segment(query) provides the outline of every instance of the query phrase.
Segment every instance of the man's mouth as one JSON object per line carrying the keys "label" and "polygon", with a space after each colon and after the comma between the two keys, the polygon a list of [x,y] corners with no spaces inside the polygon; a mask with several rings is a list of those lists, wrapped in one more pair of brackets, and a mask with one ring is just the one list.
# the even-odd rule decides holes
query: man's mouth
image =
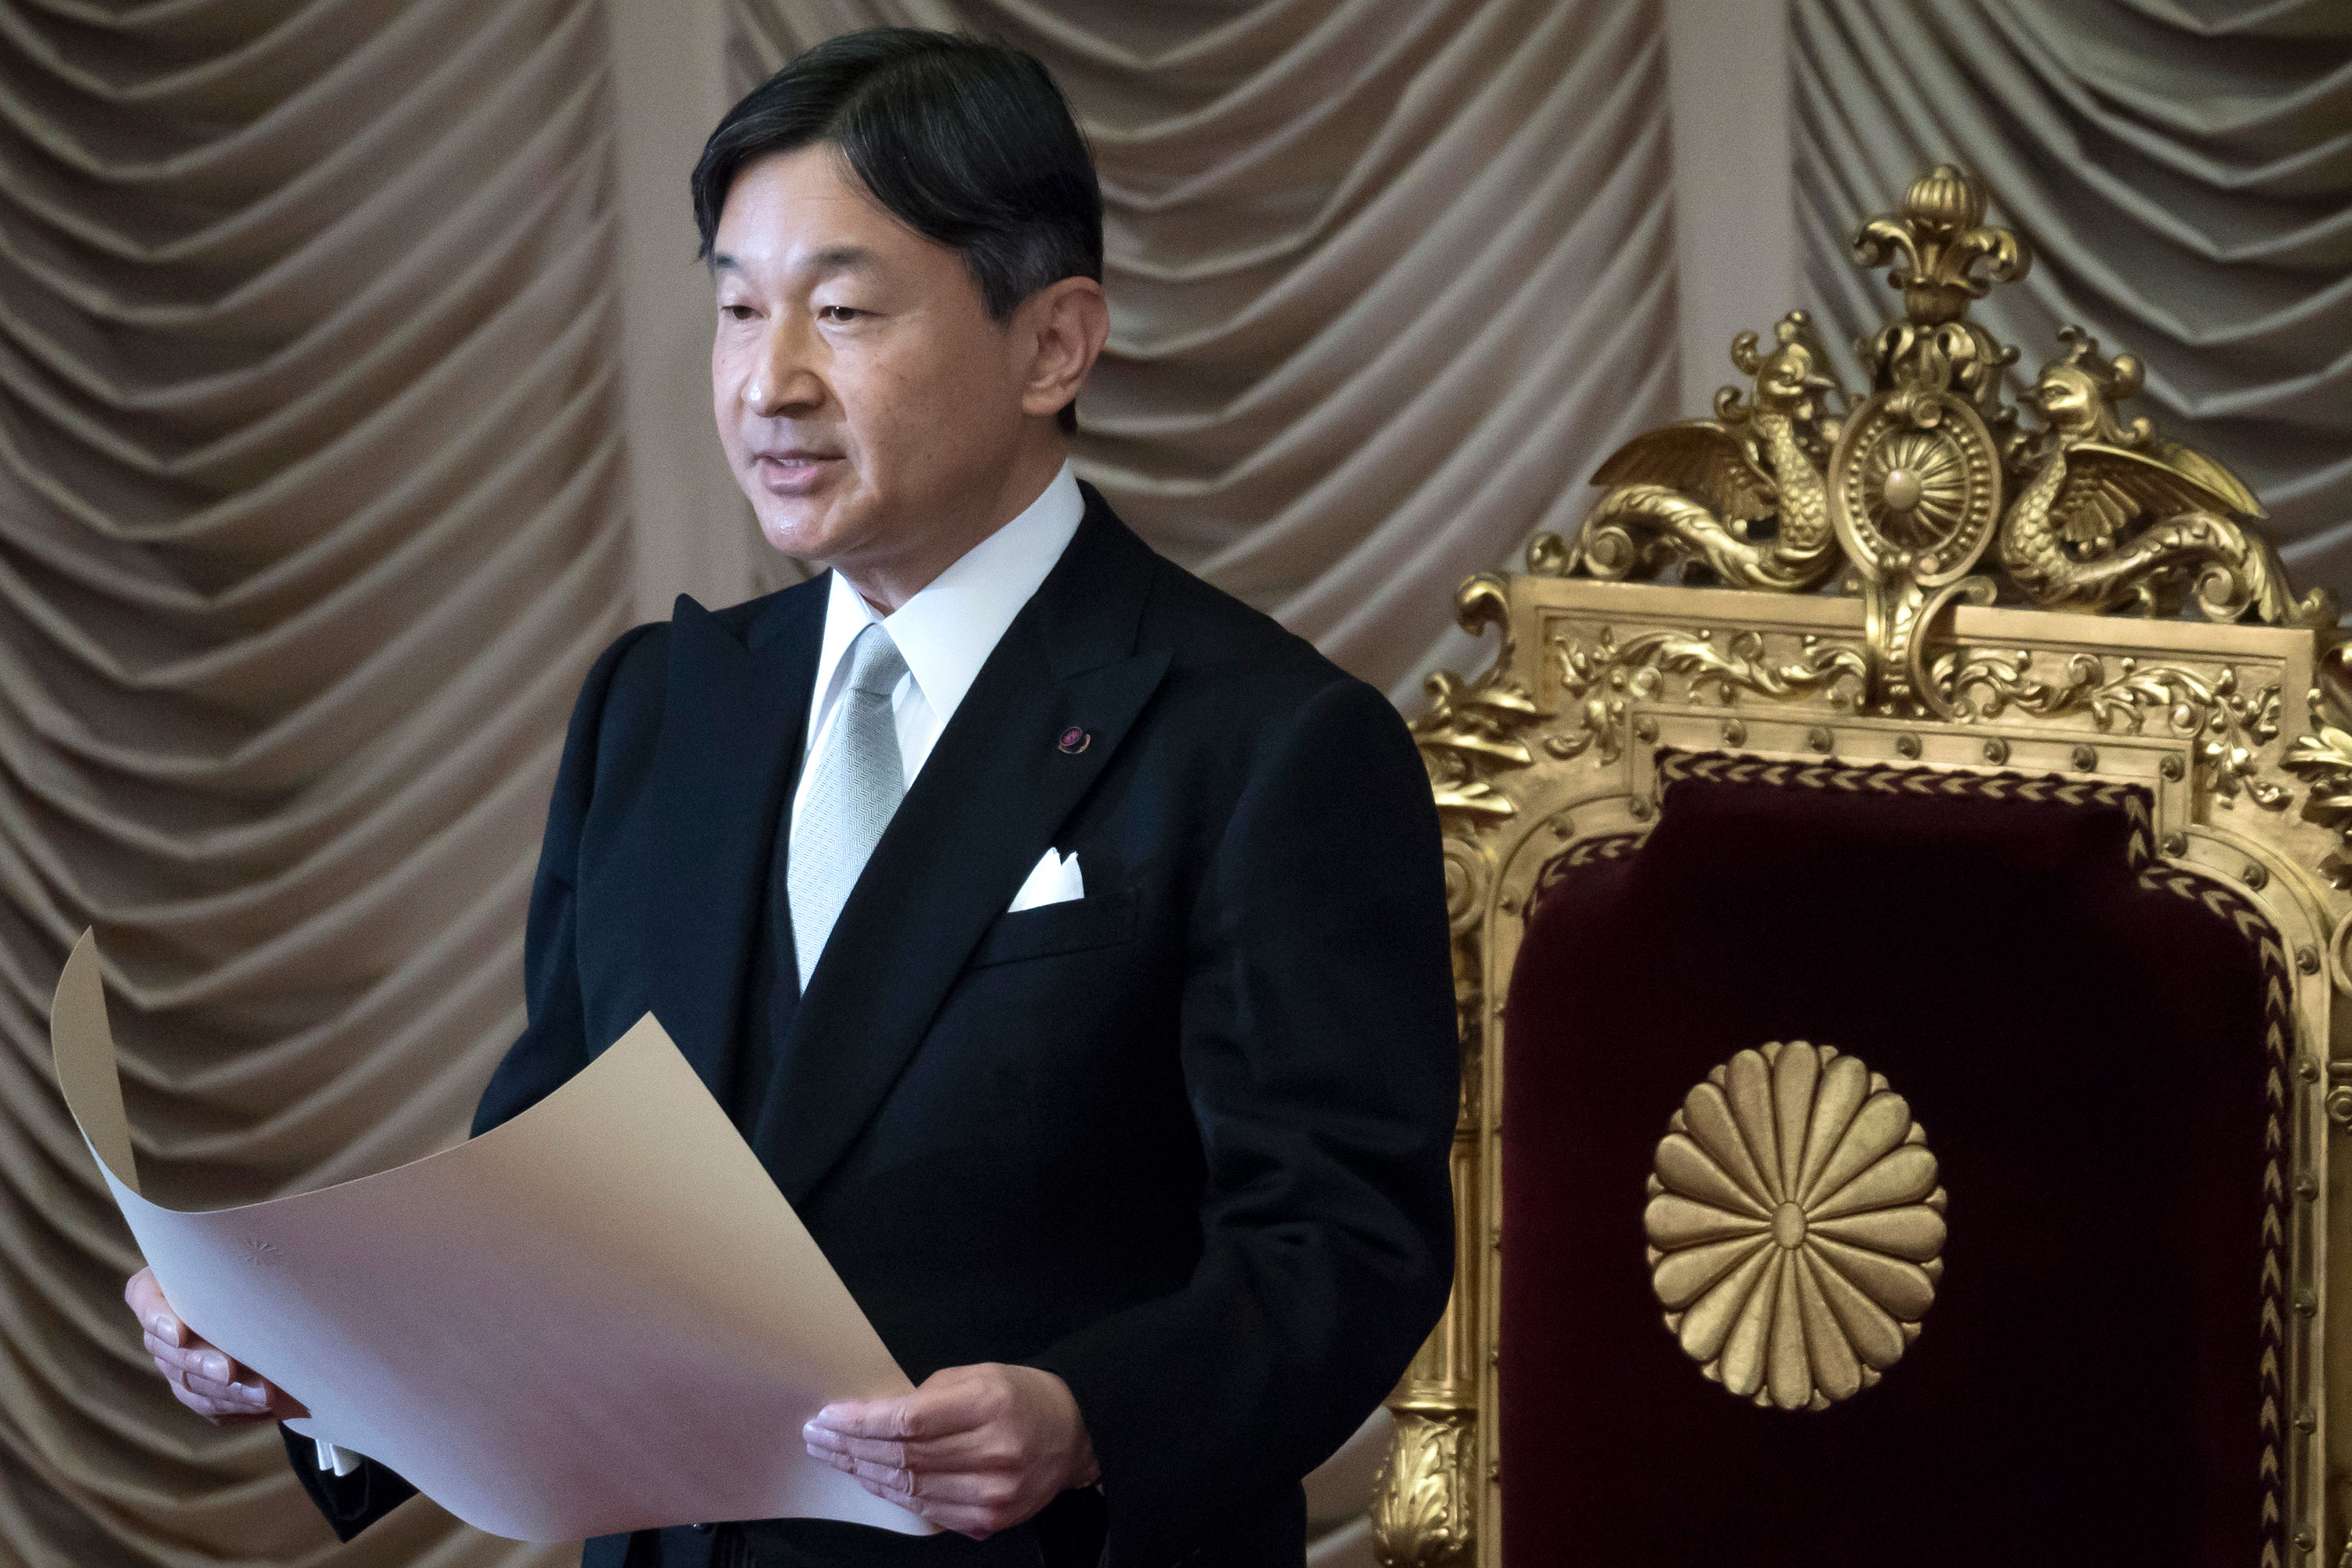
{"label": "man's mouth", "polygon": [[800,447],[761,449],[752,454],[753,466],[760,483],[772,493],[788,494],[803,492],[843,458],[841,454]]}

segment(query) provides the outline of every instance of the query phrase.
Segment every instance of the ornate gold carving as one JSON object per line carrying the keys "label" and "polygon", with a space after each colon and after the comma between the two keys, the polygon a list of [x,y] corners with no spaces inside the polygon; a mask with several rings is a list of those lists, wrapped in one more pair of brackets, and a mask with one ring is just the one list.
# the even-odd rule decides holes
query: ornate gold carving
{"label": "ornate gold carving", "polygon": [[1740,1051],[1689,1093],[1658,1149],[1644,1221],[1654,1289],[1683,1350],[1730,1392],[1769,1408],[1821,1410],[1871,1385],[1903,1355],[1934,1300],[1946,1232],[1937,1165],[1906,1102],[1855,1058],[1799,1041]]}
{"label": "ornate gold carving", "polygon": [[1939,610],[1958,596],[1987,604],[1992,597],[1991,584],[1967,576],[1990,544],[2000,507],[2002,475],[1992,436],[1969,403],[1941,387],[1920,384],[1874,394],[1848,424],[1831,458],[1831,518],[1865,601],[1865,638],[1873,656],[1870,689],[1874,706],[1890,712],[1913,712],[1923,707],[1946,716],[1924,669],[1925,634]]}
{"label": "ornate gold carving", "polygon": [[2309,729],[2289,748],[2280,765],[2307,781],[2308,788],[2304,816],[2335,831],[2338,845],[2322,867],[2337,889],[2352,887],[2352,733],[2336,723],[2321,689],[2315,687],[2308,692]]}
{"label": "ornate gold carving", "polygon": [[1864,706],[1877,712],[1956,718],[1929,652],[1945,610],[1958,600],[1993,604],[2002,584],[1975,572],[1980,560],[1998,564],[2012,594],[2048,608],[2173,614],[2190,595],[2208,619],[2333,626],[2338,606],[2325,589],[2294,598],[2276,552],[2246,521],[2264,515],[2251,492],[2221,465],[2115,413],[2145,379],[2135,357],[2102,358],[2093,339],[2072,326],[2025,400],[2042,414],[2039,429],[2021,429],[2002,380],[2018,353],[1966,317],[1972,300],[2030,270],[2031,249],[2011,232],[1985,225],[1985,194],[1974,178],[1946,163],[1913,183],[1898,213],[1863,224],[1854,254],[1904,292],[1905,318],[1856,345],[1872,380],[1867,400],[1854,407],[1829,377],[1810,322],[1795,311],[1775,327],[1776,349],[1759,356],[1753,332],[1734,342],[1734,363],[1757,377],[1752,401],[1726,387],[1714,419],[1685,422],[1638,437],[1602,464],[1593,482],[1607,488],[1572,544],[1543,535],[1529,549],[1531,572],[1616,579],[1650,574],[1670,563],[1736,587],[1809,593],[1835,574],[1841,553],[1866,605]]}
{"label": "ornate gold carving", "polygon": [[1509,678],[1516,647],[1509,622],[1507,590],[1501,578],[1484,574],[1465,581],[1456,596],[1457,621],[1475,637],[1491,623],[1500,630],[1500,645],[1496,661],[1477,681],[1466,683],[1449,671],[1433,671],[1423,681],[1431,706],[1411,727],[1429,774],[1442,820],[1498,821],[1515,816],[1516,806],[1489,782],[1495,773],[1528,765],[1533,758],[1517,734],[1540,716],[1529,692]]}
{"label": "ornate gold carving", "polygon": [[[1727,585],[1800,591],[1820,586],[1839,565],[1830,528],[1821,466],[1830,415],[1822,395],[1845,395],[1827,372],[1828,361],[1804,311],[1792,311],[1775,326],[1773,351],[1759,354],[1757,333],[1741,332],[1731,346],[1732,363],[1755,379],[1752,402],[1727,386],[1717,396],[1717,418],[1685,421],[1637,437],[1605,461],[1593,481],[1612,487],[1585,524],[1575,553],[1592,576],[1613,580],[1651,575],[1668,563],[1700,567]],[[1575,563],[1549,535],[1530,554],[1531,570],[1572,570]],[[1750,524],[1770,519],[1775,525],[1764,538],[1750,537]]]}
{"label": "ornate gold carving", "polygon": [[1948,393],[1912,390],[1873,396],[1850,422],[1832,458],[1830,485],[1832,521],[1850,558],[1868,575],[1885,579],[1906,574],[1929,589],[1965,576],[1990,542],[1999,509],[2000,470],[1991,436],[1969,405]]}
{"label": "ornate gold carving", "polygon": [[2122,422],[2115,406],[2140,390],[2145,370],[2130,353],[2105,360],[2091,336],[2072,326],[2059,332],[2066,352],[2043,368],[2030,395],[2046,420],[2034,446],[2036,467],[2000,531],[2001,560],[2011,578],[2038,604],[2052,608],[2172,614],[2192,580],[2199,609],[2210,620],[2232,622],[2250,611],[2262,622],[2333,627],[2340,610],[2333,592],[2320,588],[2294,600],[2281,563],[2267,541],[2236,520],[2266,516],[2259,502],[2229,470],[2199,452],[2157,437],[2148,419]]}
{"label": "ornate gold carving", "polygon": [[2171,664],[2149,664],[2124,657],[2111,679],[2103,658],[2081,653],[2069,659],[2063,679],[2048,683],[2032,676],[2032,653],[1976,650],[1964,661],[1957,650],[1939,657],[1931,678],[1957,718],[1990,720],[2011,707],[2043,718],[2086,711],[2102,731],[2141,733],[2149,712],[2162,711],[2171,733],[2189,741],[2203,783],[2225,802],[2242,795],[2266,810],[2281,810],[2291,800],[2291,790],[2261,778],[2261,751],[2279,734],[2283,694],[2276,682],[2242,691],[2236,668],[2225,665],[2210,673]]}
{"label": "ornate gold carving", "polygon": [[1373,1556],[1385,1568],[1449,1568],[1469,1562],[1473,1544],[1471,1500],[1475,1495],[1475,1435],[1468,1411],[1425,1412],[1392,1406],[1396,1426],[1376,1479],[1371,1516]]}
{"label": "ornate gold carving", "polygon": [[1442,847],[1451,937],[1453,973],[1457,1007],[1457,1034],[1462,1063],[1458,1122],[1475,1126],[1480,1102],[1484,1060],[1482,944],[1479,935],[1492,879],[1491,864],[1484,849],[1473,840],[1448,835]]}
{"label": "ornate gold carving", "polygon": [[1893,265],[1888,282],[1904,291],[1906,317],[1916,326],[1931,327],[1961,321],[1973,300],[1987,295],[1992,283],[2021,280],[2031,268],[2031,249],[2011,231],[1983,226],[1986,205],[1982,186],[1955,165],[1942,163],[1915,182],[1906,192],[1898,216],[1872,218],[1862,226],[1853,244],[1858,261],[1869,268]]}
{"label": "ornate gold carving", "polygon": [[1612,628],[1603,626],[1591,643],[1565,633],[1551,633],[1544,644],[1574,726],[1543,738],[1543,748],[1563,761],[1595,752],[1599,763],[1612,763],[1622,754],[1631,702],[1660,694],[1664,675],[1685,676],[1691,695],[1713,694],[1728,705],[1741,692],[1780,698],[1822,690],[1852,700],[1867,678],[1867,661],[1859,647],[1805,637],[1794,660],[1776,664],[1763,658],[1763,639],[1753,631],[1741,631],[1719,645],[1712,631],[1658,630],[1637,633],[1619,642]]}

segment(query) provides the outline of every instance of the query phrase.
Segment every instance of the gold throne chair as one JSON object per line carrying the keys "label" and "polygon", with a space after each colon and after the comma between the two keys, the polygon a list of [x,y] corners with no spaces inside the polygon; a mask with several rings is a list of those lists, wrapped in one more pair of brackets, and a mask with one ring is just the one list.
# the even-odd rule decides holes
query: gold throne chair
{"label": "gold throne chair", "polygon": [[1464,626],[1500,634],[1494,667],[1473,681],[1438,674],[1417,732],[1444,826],[1465,1071],[1454,1164],[1460,1241],[1449,1311],[1390,1403],[1396,1425],[1373,1508],[1374,1554],[1391,1568],[2126,1563],[2294,1567],[2350,1563],[2342,1296],[2351,1250],[2330,1247],[2336,1129],[2352,1123],[2352,1053],[2337,997],[2352,986],[2352,724],[2341,716],[2334,596],[2294,594],[2239,479],[2127,411],[2143,368],[2070,328],[2030,379],[1969,308],[2032,263],[1963,172],[1939,166],[1856,236],[1855,255],[1901,290],[1901,316],[1856,347],[1869,384],[1841,388],[1803,312],[1738,340],[1715,416],[1645,434],[1602,466],[1600,500],[1573,540],[1537,539],[1523,574],[1474,577],[1457,599]]}

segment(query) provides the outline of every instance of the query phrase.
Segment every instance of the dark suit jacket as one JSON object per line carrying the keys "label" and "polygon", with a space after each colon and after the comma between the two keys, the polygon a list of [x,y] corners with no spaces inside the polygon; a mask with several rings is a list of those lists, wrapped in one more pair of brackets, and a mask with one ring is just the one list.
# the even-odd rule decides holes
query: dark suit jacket
{"label": "dark suit jacket", "polygon": [[[1087,516],[1067,552],[1003,637],[945,730],[843,910],[804,996],[797,994],[778,836],[800,758],[828,588],[821,580],[715,614],[682,597],[672,621],[628,632],[592,668],[571,725],[530,913],[526,956],[530,1024],[484,1094],[477,1131],[536,1103],[650,1009],[723,1101],[912,1379],[960,1363],[1016,1361],[1056,1372],[1074,1391],[1100,1461],[1110,1564],[1297,1563],[1302,1532],[1298,1483],[1381,1401],[1443,1308],[1452,1268],[1449,1150],[1458,1074],[1438,826],[1410,737],[1384,698],[1265,618],[1153,554],[1088,489]],[[1080,855],[1084,900],[1006,914],[1013,893],[1048,847]],[[383,1471],[333,1487],[305,1475],[346,1529],[397,1499]],[[661,1531],[663,1563],[707,1560],[709,1535]],[[620,1537],[591,1543],[591,1568],[618,1568]],[[869,1561],[833,1546],[809,1561]]]}

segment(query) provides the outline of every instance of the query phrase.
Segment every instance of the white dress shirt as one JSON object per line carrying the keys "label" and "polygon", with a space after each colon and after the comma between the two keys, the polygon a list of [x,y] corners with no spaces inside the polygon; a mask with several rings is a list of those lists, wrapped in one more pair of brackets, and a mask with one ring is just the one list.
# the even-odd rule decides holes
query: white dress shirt
{"label": "white dress shirt", "polygon": [[859,631],[878,619],[908,667],[891,698],[906,783],[909,787],[984,663],[1019,611],[1036,592],[1074,536],[1084,514],[1084,500],[1067,461],[1043,492],[1023,511],[972,548],[888,616],[878,616],[840,574],[834,572],[815,675],[801,775],[792,802],[794,824],[820,749],[828,742],[845,672],[844,656]]}

